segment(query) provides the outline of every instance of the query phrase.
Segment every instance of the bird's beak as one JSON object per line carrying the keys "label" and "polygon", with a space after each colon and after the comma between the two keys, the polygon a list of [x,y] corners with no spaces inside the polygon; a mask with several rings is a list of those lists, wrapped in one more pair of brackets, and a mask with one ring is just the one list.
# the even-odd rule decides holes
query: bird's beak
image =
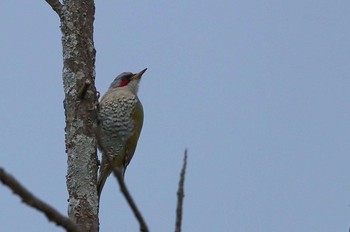
{"label": "bird's beak", "polygon": [[137,79],[141,79],[142,75],[144,74],[147,69],[146,67],[145,69],[134,75],[133,78]]}

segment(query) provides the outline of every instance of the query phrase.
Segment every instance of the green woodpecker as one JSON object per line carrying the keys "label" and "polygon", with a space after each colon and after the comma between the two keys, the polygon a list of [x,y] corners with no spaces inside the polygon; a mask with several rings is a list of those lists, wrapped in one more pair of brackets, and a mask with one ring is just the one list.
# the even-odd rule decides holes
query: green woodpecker
{"label": "green woodpecker", "polygon": [[129,72],[124,72],[117,76],[110,86],[108,90],[101,99],[99,106],[100,107],[98,117],[98,131],[97,136],[99,149],[103,153],[102,158],[97,185],[98,189],[98,196],[100,197],[105,182],[111,171],[110,163],[105,156],[108,156],[112,164],[113,165],[121,170],[123,177],[127,166],[128,166],[134,154],[143,124],[143,108],[141,103],[137,96],[139,84],[142,76],[147,69],[145,69],[136,74]]}

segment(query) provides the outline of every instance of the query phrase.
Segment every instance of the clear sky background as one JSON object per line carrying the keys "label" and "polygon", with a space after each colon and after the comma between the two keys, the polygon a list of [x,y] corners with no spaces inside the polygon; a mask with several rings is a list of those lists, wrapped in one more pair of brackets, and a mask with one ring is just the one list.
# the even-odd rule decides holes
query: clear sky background
{"label": "clear sky background", "polygon": [[[325,1],[298,0],[292,1],[237,1],[233,0],[198,1],[96,1],[95,44],[97,50],[96,73],[96,87],[103,94],[115,76],[124,71],[136,72],[148,68],[142,80],[139,95],[145,110],[144,126],[136,153],[126,173],[126,181],[152,231],[174,231],[176,193],[184,148],[188,148],[189,154],[185,188],[183,231],[198,231],[247,232],[264,231],[311,232],[348,231],[350,224],[350,122],[350,29],[350,2],[345,0]],[[13,0],[0,2],[0,56],[1,70],[0,87],[1,120],[0,139],[1,154],[0,165],[17,178],[32,192],[65,214],[67,210],[66,161],[64,138],[64,126],[61,37],[58,17],[44,1],[27,1]],[[23,231],[63,231],[35,210],[26,206],[4,186],[0,186],[0,231],[12,232]],[[138,231],[138,225],[124,200],[114,179],[110,177],[103,192],[100,213],[101,231]]]}

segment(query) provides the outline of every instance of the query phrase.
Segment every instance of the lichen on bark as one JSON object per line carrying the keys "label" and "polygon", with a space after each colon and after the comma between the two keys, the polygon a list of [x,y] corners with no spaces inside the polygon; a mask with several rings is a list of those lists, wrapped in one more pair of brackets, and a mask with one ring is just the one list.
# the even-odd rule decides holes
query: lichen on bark
{"label": "lichen on bark", "polygon": [[[96,141],[94,133],[94,128],[96,125],[97,107],[98,101],[95,86],[95,51],[93,39],[93,25],[95,8],[93,0],[64,0],[60,13],[63,51],[63,68],[62,75],[65,95],[64,104],[66,123],[65,134],[66,142],[66,150],[68,158],[68,166],[66,179],[69,196],[68,214],[71,219],[81,227],[82,231],[89,231],[93,232],[98,231],[99,227],[98,216],[98,201],[96,189],[96,185],[98,162],[96,151]],[[82,88],[85,92],[83,97],[79,96]],[[88,87],[85,83],[89,83]]]}

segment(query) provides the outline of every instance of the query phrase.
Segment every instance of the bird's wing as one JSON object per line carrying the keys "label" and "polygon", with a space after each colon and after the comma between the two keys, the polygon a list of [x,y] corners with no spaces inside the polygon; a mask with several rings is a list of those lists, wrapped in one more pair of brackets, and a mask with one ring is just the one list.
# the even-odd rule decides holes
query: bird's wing
{"label": "bird's wing", "polygon": [[135,151],[138,141],[141,131],[143,124],[143,120],[144,116],[143,107],[140,101],[137,99],[138,100],[135,106],[131,115],[131,119],[132,118],[134,123],[133,128],[134,128],[133,133],[129,139],[127,141],[125,153],[125,159],[124,163],[125,169],[127,166],[130,162],[135,152]]}

